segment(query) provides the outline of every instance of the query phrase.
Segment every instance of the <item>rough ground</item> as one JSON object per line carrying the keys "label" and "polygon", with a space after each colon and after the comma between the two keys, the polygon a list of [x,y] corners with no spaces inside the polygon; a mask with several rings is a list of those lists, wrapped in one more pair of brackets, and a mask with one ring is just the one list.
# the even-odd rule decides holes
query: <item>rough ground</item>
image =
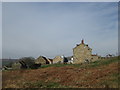
{"label": "rough ground", "polygon": [[[88,65],[65,65],[57,67],[58,66],[52,66],[38,69],[30,70],[17,70],[7,71],[3,71],[3,85],[2,83],[3,88],[55,88],[53,87],[58,88],[118,88],[118,81],[119,83],[118,77],[120,76],[118,73],[118,61],[114,61],[107,63],[103,63],[103,61],[102,60],[102,64],[97,62],[98,63],[92,63]],[[104,61],[107,62],[109,61]]]}

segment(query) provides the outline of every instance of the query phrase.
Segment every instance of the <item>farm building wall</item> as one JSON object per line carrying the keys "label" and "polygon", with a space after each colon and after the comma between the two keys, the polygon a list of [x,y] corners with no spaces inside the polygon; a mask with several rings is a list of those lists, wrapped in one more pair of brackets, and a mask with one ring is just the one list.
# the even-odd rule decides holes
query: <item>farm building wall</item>
{"label": "farm building wall", "polygon": [[92,55],[92,50],[86,43],[85,45],[83,40],[82,39],[81,44],[76,44],[78,45],[74,48],[73,49],[73,59],[74,59],[73,63],[76,64],[84,63],[87,59],[89,62],[94,61],[98,59],[98,58],[97,54],[96,56]]}
{"label": "farm building wall", "polygon": [[60,56],[56,56],[53,60],[53,64],[56,63],[63,63],[63,58]]}
{"label": "farm building wall", "polygon": [[36,64],[40,64],[44,65],[45,64],[49,64],[49,62],[47,58],[42,56],[39,56],[35,61]]}

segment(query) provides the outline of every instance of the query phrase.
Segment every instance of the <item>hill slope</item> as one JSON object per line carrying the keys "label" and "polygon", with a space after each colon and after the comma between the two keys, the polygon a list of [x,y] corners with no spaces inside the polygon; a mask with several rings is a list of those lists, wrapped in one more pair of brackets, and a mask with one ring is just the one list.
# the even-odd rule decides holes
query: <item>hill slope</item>
{"label": "hill slope", "polygon": [[70,64],[66,65],[62,64],[48,65],[44,66],[39,69],[31,70],[17,70],[7,71],[3,71],[3,88],[55,88],[53,87],[58,88],[106,88],[104,87],[111,88],[118,88],[118,81],[119,83],[118,77],[120,77],[120,74],[118,74],[118,58],[111,58],[113,59],[97,61],[93,63],[80,65],[76,65]]}

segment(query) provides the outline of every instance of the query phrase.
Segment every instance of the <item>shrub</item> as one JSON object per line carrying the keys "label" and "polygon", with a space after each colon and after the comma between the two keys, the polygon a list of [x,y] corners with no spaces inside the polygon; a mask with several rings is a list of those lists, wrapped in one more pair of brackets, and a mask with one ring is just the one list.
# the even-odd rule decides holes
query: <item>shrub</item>
{"label": "shrub", "polygon": [[23,68],[27,68],[36,69],[41,66],[41,64],[37,65],[39,64],[35,64],[35,59],[32,57],[22,57],[24,58],[20,58],[19,61],[22,65]]}

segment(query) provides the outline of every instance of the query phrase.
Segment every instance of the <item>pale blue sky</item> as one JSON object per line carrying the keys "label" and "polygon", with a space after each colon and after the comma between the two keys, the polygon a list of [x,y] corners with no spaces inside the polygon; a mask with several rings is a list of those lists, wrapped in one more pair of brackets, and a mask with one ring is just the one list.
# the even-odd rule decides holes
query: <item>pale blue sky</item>
{"label": "pale blue sky", "polygon": [[71,56],[72,54],[72,50],[76,45],[80,43],[82,38],[84,38],[85,42],[86,43],[93,49],[93,53],[96,53],[103,56],[109,53],[114,54],[119,51],[118,50],[118,10],[117,3],[114,2],[110,3],[111,2],[97,3],[82,3],[84,2],[75,3],[69,2],[65,3],[52,3],[54,2],[46,3],[39,2],[33,3],[34,2],[20,3],[11,3],[5,2],[7,3],[2,3],[2,10],[3,20],[2,24],[3,28],[2,34],[3,36],[2,41],[3,47],[3,58],[18,58],[26,56],[32,56],[36,58],[37,57],[41,55],[43,55],[50,58],[54,58],[56,55],[60,55]]}

